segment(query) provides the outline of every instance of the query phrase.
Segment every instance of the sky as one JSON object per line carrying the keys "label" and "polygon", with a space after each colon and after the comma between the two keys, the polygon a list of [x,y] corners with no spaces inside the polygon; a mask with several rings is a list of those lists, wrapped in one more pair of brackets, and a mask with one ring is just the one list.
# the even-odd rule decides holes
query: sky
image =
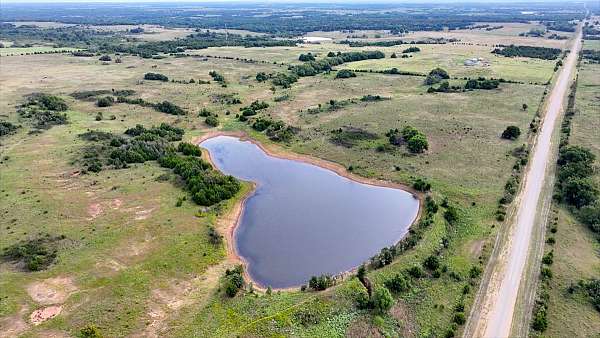
{"label": "sky", "polygon": [[504,0],[419,0],[0,0],[0,7],[2,3],[88,3],[93,2],[98,3],[102,2],[119,3],[146,3],[150,2],[175,3],[221,3],[225,2],[230,3],[240,2],[249,3],[343,3],[428,3],[450,3],[457,2],[461,3],[470,2],[478,3],[493,2],[549,2],[572,2],[577,0]]}

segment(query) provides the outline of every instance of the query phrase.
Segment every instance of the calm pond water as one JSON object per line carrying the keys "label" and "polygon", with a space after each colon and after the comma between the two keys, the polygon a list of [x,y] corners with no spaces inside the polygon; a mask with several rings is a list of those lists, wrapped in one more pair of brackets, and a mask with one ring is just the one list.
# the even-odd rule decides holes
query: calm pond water
{"label": "calm pond water", "polygon": [[218,169],[225,173],[246,181],[254,181],[257,185],[256,190],[247,200],[234,236],[237,253],[248,262],[248,271],[253,280],[261,285],[282,288],[296,286],[306,283],[311,276],[325,273],[332,275],[352,269],[379,252],[381,248],[394,244],[406,234],[410,225],[418,213],[419,201],[410,193],[397,189],[362,184],[339,175],[334,172],[314,165],[292,160],[281,159],[269,156],[254,143],[227,136],[219,136],[204,141],[199,145],[208,150]]}

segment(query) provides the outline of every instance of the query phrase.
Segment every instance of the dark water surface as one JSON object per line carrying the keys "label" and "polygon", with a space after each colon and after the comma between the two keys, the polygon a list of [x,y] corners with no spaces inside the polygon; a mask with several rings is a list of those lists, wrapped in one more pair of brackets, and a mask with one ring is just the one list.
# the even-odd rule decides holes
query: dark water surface
{"label": "dark water surface", "polygon": [[379,252],[381,248],[394,244],[404,236],[418,212],[419,202],[412,194],[398,189],[374,186],[357,182],[341,176],[327,169],[297,161],[271,157],[253,143],[228,136],[220,136],[203,141],[200,145],[207,150],[218,169],[225,173],[257,184],[256,190],[247,200],[238,226],[234,235],[237,252],[248,262],[248,271],[253,280],[264,286],[282,288],[301,285],[314,275],[335,274],[352,269]]}

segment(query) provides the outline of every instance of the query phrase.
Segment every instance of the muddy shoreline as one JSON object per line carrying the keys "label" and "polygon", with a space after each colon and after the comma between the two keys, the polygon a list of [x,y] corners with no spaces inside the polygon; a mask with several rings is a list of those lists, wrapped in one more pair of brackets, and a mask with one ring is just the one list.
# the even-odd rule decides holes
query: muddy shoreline
{"label": "muddy shoreline", "polygon": [[[359,176],[350,172],[340,164],[323,159],[301,154],[292,153],[280,147],[269,145],[264,145],[258,141],[248,136],[248,134],[240,131],[236,132],[215,131],[207,133],[195,138],[191,142],[197,146],[204,141],[219,136],[229,136],[236,137],[244,141],[248,141],[256,145],[269,156],[281,159],[296,161],[313,165],[332,171],[338,175],[349,179],[359,183],[381,187],[386,187],[398,189],[411,193],[413,197],[419,200],[419,209],[409,228],[413,226],[420,218],[423,210],[423,193],[417,191],[411,187],[402,184],[376,179],[367,178]],[[241,215],[246,203],[247,199],[255,193],[257,183],[253,182],[249,182],[253,187],[235,203],[231,209],[218,220],[218,230],[223,231],[227,239],[227,259],[233,262],[244,264],[244,276],[247,282],[251,282],[256,290],[265,291],[266,287],[255,281],[251,278],[247,271],[248,263],[242,256],[238,254],[235,243],[234,233],[241,220]],[[358,267],[334,275],[340,282],[354,273]],[[208,151],[203,151],[202,157],[211,163],[214,168],[216,167]],[[295,287],[285,288],[278,288],[272,290],[297,290],[300,285]]]}

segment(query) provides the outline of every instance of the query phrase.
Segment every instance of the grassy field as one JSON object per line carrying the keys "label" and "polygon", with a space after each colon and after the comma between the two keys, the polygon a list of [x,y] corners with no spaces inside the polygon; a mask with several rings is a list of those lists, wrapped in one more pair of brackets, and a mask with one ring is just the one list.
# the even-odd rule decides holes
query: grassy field
{"label": "grassy field", "polygon": [[[569,211],[561,207],[556,216],[558,220],[558,231],[556,235],[555,256],[553,267],[554,278],[551,283],[549,310],[549,325],[547,335],[559,337],[573,336],[582,337],[594,337],[600,335],[600,323],[598,319],[599,313],[588,300],[578,295],[571,295],[566,291],[569,286],[581,279],[594,278],[600,278],[600,243],[595,239],[595,235],[585,226],[578,222]],[[583,146],[589,148],[596,156],[600,158],[600,137],[596,131],[600,122],[598,115],[600,111],[598,96],[600,65],[582,62],[579,73],[576,101],[576,113],[573,118],[570,144]],[[600,176],[597,172],[593,177],[596,184],[600,184]],[[584,48],[589,49],[593,48],[585,41]]]}
{"label": "grassy field", "polygon": [[[124,56],[121,63],[105,65],[95,59],[49,54],[2,58],[0,65],[0,109],[3,119],[24,125],[16,134],[1,139],[0,190],[1,194],[0,249],[41,232],[66,236],[56,264],[44,272],[26,273],[7,263],[0,264],[0,326],[14,335],[44,336],[66,332],[73,335],[85,326],[94,324],[107,336],[142,335],[207,336],[395,336],[440,336],[450,327],[455,305],[460,301],[466,284],[470,290],[464,295],[467,314],[478,279],[468,277],[472,266],[483,266],[500,225],[494,214],[515,160],[509,153],[526,140],[525,133],[546,87],[527,84],[501,84],[498,90],[427,94],[422,77],[359,73],[356,78],[339,80],[332,73],[303,78],[289,89],[271,89],[271,83],[258,83],[254,78],[257,72],[275,73],[288,68],[271,62],[295,62],[300,53],[351,49],[342,45],[322,44],[288,48],[212,48],[195,53],[228,56],[270,61],[257,63],[211,58],[169,58],[153,60]],[[219,114],[222,130],[247,130],[253,137],[272,146],[337,162],[358,174],[406,184],[421,176],[432,182],[433,195],[440,203],[444,197],[458,208],[459,222],[448,228],[440,210],[416,247],[384,268],[368,274],[377,286],[394,274],[417,264],[447,243],[439,258],[448,271],[439,277],[414,279],[411,291],[396,295],[396,303],[388,315],[376,316],[355,307],[355,295],[362,287],[355,277],[323,293],[293,291],[246,294],[230,299],[217,292],[219,278],[230,264],[224,246],[214,246],[208,242],[207,226],[220,224],[222,213],[200,217],[199,207],[188,201],[176,208],[177,199],[186,195],[174,179],[163,181],[164,169],[151,162],[121,170],[105,170],[98,174],[80,174],[76,161],[86,143],[76,135],[94,128],[119,133],[140,123],[146,126],[167,122],[186,129],[186,141],[210,130],[196,113],[203,107]],[[14,110],[32,92],[44,92],[62,96],[69,105],[69,124],[31,135],[29,126]],[[271,104],[265,113],[302,129],[292,143],[277,145],[234,118],[240,107],[260,98]],[[150,102],[169,100],[185,108],[190,114],[177,117],[135,105],[119,104],[104,109],[95,106],[93,101],[79,101],[67,96],[76,90],[135,89],[136,95]],[[461,58],[466,46],[426,46],[421,54],[405,61],[426,72],[438,62],[454,76],[479,76],[476,69],[441,61]],[[382,154],[375,148],[386,143],[385,131],[413,125],[427,135],[431,149],[423,155],[412,155],[403,147]],[[541,63],[538,72],[529,71],[530,61],[506,59],[506,67],[492,68],[496,77],[522,76],[523,81],[545,81],[552,73],[553,62]],[[350,126],[374,133],[378,137],[346,149],[329,142],[330,130]],[[335,100],[359,98],[366,94],[381,95],[390,100],[353,103],[334,111],[309,114],[306,109]],[[224,75],[228,85],[143,81],[145,72],[158,72],[176,80],[210,80],[211,69]],[[52,305],[61,306],[61,314],[37,326],[29,322],[31,312]],[[518,141],[500,140],[500,135],[507,125],[517,125],[524,133]],[[243,103],[230,105],[219,102],[218,97],[225,94],[237,96]],[[401,48],[380,48],[388,54]],[[273,100],[287,94],[287,100]],[[246,185],[238,198],[250,189]],[[96,120],[99,111],[105,118]],[[229,210],[237,199],[225,207]]]}

